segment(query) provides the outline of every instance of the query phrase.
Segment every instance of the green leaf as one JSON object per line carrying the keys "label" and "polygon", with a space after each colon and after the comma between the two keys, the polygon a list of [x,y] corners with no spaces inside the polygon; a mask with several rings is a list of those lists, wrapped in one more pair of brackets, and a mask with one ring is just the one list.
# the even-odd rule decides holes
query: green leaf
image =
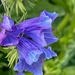
{"label": "green leaf", "polygon": [[64,69],[63,70],[61,74],[62,75],[75,75],[75,66],[71,66],[73,67],[68,67]]}
{"label": "green leaf", "polygon": [[15,49],[12,50],[8,53],[6,57],[9,62],[8,66],[11,67],[12,67],[12,66],[14,62],[16,63],[17,62],[18,54],[17,50]]}
{"label": "green leaf", "polygon": [[23,15],[26,11],[26,8],[24,6],[21,2],[16,3],[18,4],[18,6],[23,13]]}
{"label": "green leaf", "polygon": [[63,19],[59,24],[57,28],[58,28],[57,31],[60,32],[61,32],[64,27],[66,26],[70,19],[70,14],[67,13],[65,17]]}

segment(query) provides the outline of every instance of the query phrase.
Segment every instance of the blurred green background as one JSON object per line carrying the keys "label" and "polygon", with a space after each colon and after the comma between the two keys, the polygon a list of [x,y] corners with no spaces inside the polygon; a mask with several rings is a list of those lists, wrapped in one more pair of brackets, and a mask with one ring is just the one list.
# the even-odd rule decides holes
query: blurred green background
{"label": "blurred green background", "polygon": [[[22,19],[24,20],[25,18],[28,19],[34,17],[39,16],[40,12],[44,11],[42,10],[47,10],[49,12],[56,12],[58,13],[58,17],[56,19],[53,24],[54,35],[59,39],[58,42],[55,43],[51,45],[52,49],[56,52],[58,56],[55,58],[51,58],[53,59],[47,60],[45,61],[43,69],[44,75],[75,75],[75,0],[38,0],[33,4],[36,5],[32,7],[34,8],[27,7],[26,5],[27,9],[26,7],[27,11],[27,16],[25,12],[26,17]],[[0,50],[1,50],[0,53],[0,75],[15,75],[15,73],[13,70],[14,63],[11,68],[8,67],[8,63],[7,58],[5,58],[8,52],[9,52],[9,48],[6,49],[5,47],[5,49],[1,47]],[[22,12],[19,10],[20,11],[19,14],[18,11],[16,15],[14,10],[16,8],[14,7],[15,8],[12,11],[13,11],[12,14],[11,11],[8,13],[11,13],[11,15],[11,16],[16,23],[20,22],[21,20],[19,22],[20,17],[22,16]],[[2,20],[2,18],[4,11],[3,7],[0,3],[0,20]],[[28,72],[27,75],[32,75],[32,74]],[[15,1],[16,0],[9,0],[11,1]],[[9,15],[10,17],[10,14],[9,14],[7,13]],[[10,1],[8,0],[6,0],[8,1]],[[17,15],[18,13],[19,15]],[[9,59],[11,59],[10,57]]]}

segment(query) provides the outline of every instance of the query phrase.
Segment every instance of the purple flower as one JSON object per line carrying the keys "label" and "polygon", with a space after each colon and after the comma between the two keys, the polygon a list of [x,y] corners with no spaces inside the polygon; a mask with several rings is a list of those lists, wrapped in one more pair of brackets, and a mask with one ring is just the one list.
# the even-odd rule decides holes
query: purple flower
{"label": "purple flower", "polygon": [[16,74],[19,75],[23,75],[23,73],[21,72],[26,71],[32,72],[35,75],[40,75],[44,74],[42,72],[42,68],[44,61],[44,60],[49,59],[58,55],[56,53],[52,51],[51,47],[45,48],[45,46],[46,46],[53,43],[57,41],[57,38],[53,35],[52,30],[52,23],[57,16],[58,15],[54,12],[55,13],[50,13],[44,10],[45,11],[41,12],[40,16],[38,17],[27,20],[24,21],[19,24],[20,25],[15,26],[13,20],[8,17],[4,14],[3,21],[4,22],[0,23],[0,45],[5,46],[15,46],[17,47],[19,56],[18,55],[19,62],[15,65],[14,70],[18,71],[19,73]]}
{"label": "purple flower", "polygon": [[19,43],[17,45],[19,56],[19,62],[15,65],[14,70],[16,70],[20,72],[27,71],[31,72],[35,75],[40,75],[44,74],[42,72],[42,68],[44,60],[49,59],[53,57],[57,56],[57,54],[51,50],[51,47],[48,47],[48,49],[44,48],[44,47],[57,41],[57,38],[53,35],[52,30],[52,25],[51,25],[54,20],[57,16],[58,15],[54,12],[55,13],[49,13],[45,11],[43,11],[40,15],[39,17],[34,18],[24,21],[19,24],[17,28],[19,29],[23,29],[24,30],[23,37],[22,36],[19,40]]}
{"label": "purple flower", "polygon": [[19,40],[18,42],[18,38],[17,38],[22,31],[21,29],[16,29],[18,28],[14,25],[14,21],[12,20],[7,16],[6,15],[5,13],[3,17],[3,21],[4,22],[0,23],[0,45],[5,46],[9,46],[18,44]]}

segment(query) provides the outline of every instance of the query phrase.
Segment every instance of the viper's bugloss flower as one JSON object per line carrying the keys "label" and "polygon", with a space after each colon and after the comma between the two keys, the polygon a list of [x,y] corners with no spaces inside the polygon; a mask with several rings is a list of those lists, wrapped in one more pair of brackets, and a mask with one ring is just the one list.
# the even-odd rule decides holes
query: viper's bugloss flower
{"label": "viper's bugloss flower", "polygon": [[57,38],[53,35],[52,30],[52,23],[57,16],[58,15],[54,12],[55,13],[50,13],[46,11],[43,11],[40,15],[39,17],[34,18],[27,20],[24,21],[19,24],[17,28],[19,29],[23,29],[24,30],[23,37],[22,36],[19,40],[19,42],[17,46],[19,55],[19,62],[15,65],[14,70],[21,72],[26,71],[32,72],[34,75],[43,75],[42,70],[42,68],[44,60],[49,59],[53,57],[57,56],[57,54],[51,50],[51,47],[48,47],[48,49],[44,48],[45,47],[48,45],[53,43],[57,41]]}
{"label": "viper's bugloss flower", "polygon": [[22,22],[16,26],[15,25],[12,19],[11,19],[4,14],[3,21],[4,22],[0,23],[0,45],[5,46],[16,46],[18,50],[18,56],[19,62],[15,65],[14,70],[18,71],[17,75],[22,75],[23,73],[21,72],[26,71],[32,72],[35,75],[43,75],[42,68],[44,61],[44,60],[49,59],[58,55],[56,53],[52,51],[51,47],[45,48],[47,46],[50,44],[51,44],[57,41],[57,38],[53,35],[52,28],[52,23],[57,16],[57,13],[53,12],[55,13],[50,13],[44,10],[45,11],[41,12],[40,16],[38,17],[27,20],[26,20]]}

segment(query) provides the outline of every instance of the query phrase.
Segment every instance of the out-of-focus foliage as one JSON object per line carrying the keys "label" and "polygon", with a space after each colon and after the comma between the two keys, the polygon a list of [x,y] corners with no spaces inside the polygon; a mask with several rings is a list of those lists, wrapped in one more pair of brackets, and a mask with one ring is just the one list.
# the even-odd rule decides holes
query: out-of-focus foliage
{"label": "out-of-focus foliage", "polygon": [[[4,11],[5,12],[6,12],[8,16],[13,17],[13,18],[15,21],[16,22],[20,22],[26,18],[27,10],[29,10],[34,7],[36,2],[38,1],[36,0],[1,0],[2,4],[0,4],[0,9],[2,11],[0,11],[2,15]],[[3,7],[4,7],[4,8],[3,9]]]}
{"label": "out-of-focus foliage", "polygon": [[[14,19],[16,23],[21,22],[26,16],[26,12],[28,13],[27,16],[27,18],[30,18],[38,16],[41,11],[46,10],[50,12],[54,12],[54,11],[58,13],[58,18],[54,21],[53,26],[54,33],[58,38],[59,39],[56,43],[51,45],[53,49],[58,55],[57,57],[50,60],[47,60],[45,61],[43,71],[44,71],[44,75],[75,75],[75,0],[38,0],[35,7],[33,9],[29,8],[32,7],[36,4],[34,4],[36,0],[7,0],[8,5],[9,9],[7,14],[13,18],[13,21]],[[17,58],[17,52],[15,47],[0,47],[0,75],[16,75],[15,74],[14,70],[13,72],[13,67],[17,60],[18,59],[15,59],[15,57]],[[2,18],[4,11],[3,5],[0,4],[0,20],[2,20]],[[8,60],[7,62],[7,59],[5,58],[7,53],[9,54],[7,56]],[[8,61],[10,62],[9,63],[9,67],[10,65],[11,69],[8,68]],[[31,75],[33,74],[27,73],[27,75]],[[9,55],[12,53],[12,56]],[[12,61],[16,60],[15,62]],[[21,2],[20,3],[20,4],[17,3]],[[8,3],[10,2],[11,4]],[[10,63],[11,61],[12,63]],[[13,65],[11,64],[13,63]],[[14,59],[13,57],[14,56]],[[12,68],[11,66],[12,65]],[[12,74],[11,73],[12,71]]]}

